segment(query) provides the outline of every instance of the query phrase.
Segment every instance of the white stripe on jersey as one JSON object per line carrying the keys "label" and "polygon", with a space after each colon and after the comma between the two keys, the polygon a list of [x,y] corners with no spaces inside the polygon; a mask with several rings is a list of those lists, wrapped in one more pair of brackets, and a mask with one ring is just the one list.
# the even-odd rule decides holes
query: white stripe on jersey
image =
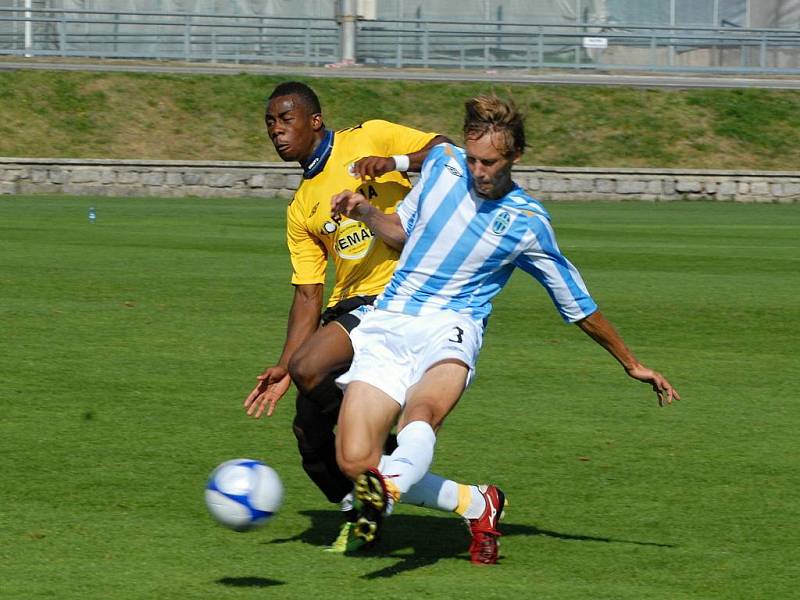
{"label": "white stripe on jersey", "polygon": [[491,313],[491,299],[502,289],[516,265],[532,275],[546,288],[564,320],[573,321],[586,317],[597,309],[577,269],[560,253],[546,210],[517,187],[502,198],[495,200],[483,199],[472,192],[471,178],[463,149],[444,144],[432,149],[425,162],[419,182],[398,207],[397,211],[408,237],[394,274],[382,295],[376,300],[376,306],[385,310],[410,314],[425,314],[448,309],[483,320]]}

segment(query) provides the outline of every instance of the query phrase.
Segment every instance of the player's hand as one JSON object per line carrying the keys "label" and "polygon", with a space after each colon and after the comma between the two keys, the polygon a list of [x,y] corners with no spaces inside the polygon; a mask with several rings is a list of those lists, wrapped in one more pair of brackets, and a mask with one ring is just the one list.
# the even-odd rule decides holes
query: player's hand
{"label": "player's hand", "polygon": [[370,208],[369,202],[362,194],[348,190],[344,190],[338,194],[334,195],[331,200],[331,212],[333,216],[342,215],[355,220],[362,220],[368,215]]}
{"label": "player's hand", "polygon": [[291,384],[291,380],[287,370],[280,366],[274,366],[266,369],[262,374],[257,377],[258,383],[243,404],[249,417],[260,418],[266,408],[268,417],[272,415],[278,402],[286,392]]}
{"label": "player's hand", "polygon": [[641,365],[638,365],[631,369],[627,370],[628,375],[637,380],[650,384],[657,395],[659,406],[664,406],[670,404],[675,400],[680,400],[680,396],[678,393],[664,376],[658,372]]}
{"label": "player's hand", "polygon": [[389,157],[369,156],[360,159],[353,164],[353,174],[359,177],[364,181],[377,178],[384,174],[395,170],[396,166],[393,158]]}

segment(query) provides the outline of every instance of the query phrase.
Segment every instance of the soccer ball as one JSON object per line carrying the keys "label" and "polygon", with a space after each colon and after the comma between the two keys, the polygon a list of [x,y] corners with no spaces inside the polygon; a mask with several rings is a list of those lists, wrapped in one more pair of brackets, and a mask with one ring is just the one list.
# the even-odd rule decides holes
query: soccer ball
{"label": "soccer ball", "polygon": [[283,486],[279,477],[273,469],[256,460],[248,459],[234,459],[222,463],[210,474],[205,492],[205,503],[212,516],[220,523],[236,531],[245,531],[262,526],[279,510],[283,499]]}

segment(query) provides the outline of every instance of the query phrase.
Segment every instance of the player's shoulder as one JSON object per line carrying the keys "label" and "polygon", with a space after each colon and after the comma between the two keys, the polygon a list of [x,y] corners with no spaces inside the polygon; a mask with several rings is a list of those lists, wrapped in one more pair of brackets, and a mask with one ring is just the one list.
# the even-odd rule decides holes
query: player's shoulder
{"label": "player's shoulder", "polygon": [[457,167],[457,165],[466,165],[466,155],[463,149],[453,144],[444,142],[436,145],[430,150],[426,158],[426,163],[435,164],[442,168],[446,165],[453,167]]}
{"label": "player's shoulder", "polygon": [[401,126],[395,123],[389,121],[378,119],[371,119],[358,124],[354,126],[345,128],[337,131],[337,135],[381,135]]}
{"label": "player's shoulder", "polygon": [[298,210],[302,212],[306,212],[304,210],[314,196],[314,189],[315,185],[314,179],[302,179],[289,202],[289,210]]}
{"label": "player's shoulder", "polygon": [[549,213],[544,206],[540,202],[529,195],[521,188],[518,186],[505,196],[505,204],[516,211],[532,225],[542,222],[550,222],[551,218]]}

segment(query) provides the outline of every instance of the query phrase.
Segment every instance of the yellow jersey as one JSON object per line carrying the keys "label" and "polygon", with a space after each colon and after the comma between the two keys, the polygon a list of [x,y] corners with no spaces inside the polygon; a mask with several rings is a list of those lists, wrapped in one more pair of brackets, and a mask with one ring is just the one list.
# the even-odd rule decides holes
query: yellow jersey
{"label": "yellow jersey", "polygon": [[399,254],[371,232],[363,223],[341,216],[333,219],[330,204],[332,196],[346,189],[360,192],[374,205],[387,214],[394,212],[396,204],[410,191],[411,185],[406,175],[395,171],[365,182],[352,174],[351,164],[363,157],[407,154],[418,151],[437,135],[380,120],[372,120],[355,127],[334,132],[332,150],[322,171],[308,179],[303,179],[287,209],[287,239],[292,265],[292,285],[324,284],[328,260],[332,258],[335,268],[335,280],[328,302],[328,307],[352,296],[380,294],[394,271]]}

